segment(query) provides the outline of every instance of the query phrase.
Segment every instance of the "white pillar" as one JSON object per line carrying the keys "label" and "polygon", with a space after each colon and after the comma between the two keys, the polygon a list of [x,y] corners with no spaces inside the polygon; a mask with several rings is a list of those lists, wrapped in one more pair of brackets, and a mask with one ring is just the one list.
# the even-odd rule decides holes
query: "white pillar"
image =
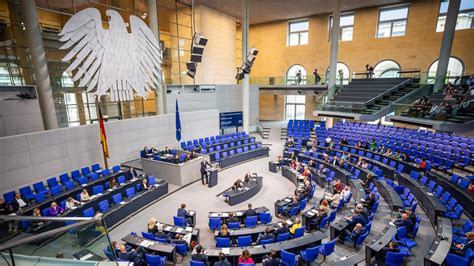
{"label": "white pillar", "polygon": [[328,95],[330,99],[333,97],[335,90],[334,86],[336,82],[336,78],[338,50],[339,39],[340,25],[340,0],[333,0],[333,16],[331,32],[331,45],[330,56],[329,71],[328,73],[329,77],[327,77],[328,81],[328,89],[329,87]]}
{"label": "white pillar", "polygon": [[461,0],[450,0],[447,12],[446,21],[443,35],[441,44],[439,58],[436,73],[436,78],[434,88],[434,92],[439,92],[443,88],[449,62],[452,46],[453,41],[455,33],[455,29]]}
{"label": "white pillar", "polygon": [[[148,0],[149,14],[149,24],[151,30],[157,39],[159,44],[160,42],[159,25],[157,14],[157,6],[156,1],[158,0]],[[161,85],[157,86],[156,91],[156,97],[155,101],[156,105],[157,115],[161,115],[164,114],[164,100],[163,96],[164,92],[164,87],[162,83]],[[162,76],[162,72],[160,70],[159,75]]]}
{"label": "white pillar", "polygon": [[[248,49],[248,43],[249,21],[249,4],[248,0],[242,0],[242,59],[243,61],[247,57]],[[246,74],[242,84],[242,101],[243,123],[243,131],[249,132],[249,78]]]}
{"label": "white pillar", "polygon": [[44,128],[46,130],[58,128],[58,125],[53,97],[52,90],[45,51],[43,42],[42,33],[39,26],[35,1],[27,0],[22,0],[21,2],[24,13],[23,17],[27,40],[34,72],[38,99],[41,111]]}

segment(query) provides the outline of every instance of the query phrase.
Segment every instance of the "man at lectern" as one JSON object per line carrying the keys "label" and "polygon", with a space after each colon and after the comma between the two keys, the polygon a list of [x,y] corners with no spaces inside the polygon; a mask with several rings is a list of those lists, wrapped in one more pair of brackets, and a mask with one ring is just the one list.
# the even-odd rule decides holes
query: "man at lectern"
{"label": "man at lectern", "polygon": [[201,171],[201,180],[203,185],[208,184],[209,179],[207,170],[207,166],[212,167],[212,166],[209,162],[208,163],[204,157],[203,160],[201,162],[200,173]]}

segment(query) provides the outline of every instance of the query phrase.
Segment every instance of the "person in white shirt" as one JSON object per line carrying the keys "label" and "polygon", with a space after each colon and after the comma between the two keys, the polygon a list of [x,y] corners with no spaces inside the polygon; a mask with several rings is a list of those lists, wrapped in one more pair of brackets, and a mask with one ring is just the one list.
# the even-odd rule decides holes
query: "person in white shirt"
{"label": "person in white shirt", "polygon": [[83,189],[80,195],[80,201],[83,202],[87,202],[91,200],[91,199],[89,195],[87,190],[85,189]]}
{"label": "person in white shirt", "polygon": [[67,210],[71,210],[75,209],[82,204],[81,203],[81,202],[76,200],[71,197],[68,197],[67,201],[66,202],[66,208]]}
{"label": "person in white shirt", "polygon": [[346,185],[344,189],[345,190],[342,190],[340,194],[341,194],[341,198],[344,199],[344,200],[346,203],[351,192],[350,189],[350,187]]}

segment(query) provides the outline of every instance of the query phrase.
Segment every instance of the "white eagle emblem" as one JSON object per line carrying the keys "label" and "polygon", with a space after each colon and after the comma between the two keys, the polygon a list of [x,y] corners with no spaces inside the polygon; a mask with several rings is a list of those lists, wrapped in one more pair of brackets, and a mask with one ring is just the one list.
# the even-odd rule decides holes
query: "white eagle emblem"
{"label": "white eagle emblem", "polygon": [[109,29],[105,30],[102,26],[102,21],[100,11],[94,8],[87,8],[77,13],[67,21],[60,34],[60,42],[67,42],[59,49],[68,49],[74,46],[62,60],[69,61],[74,59],[66,71],[76,70],[72,81],[80,80],[79,87],[87,87],[86,92],[94,92],[98,97],[109,94],[111,101],[125,101],[132,100],[137,95],[145,98],[152,87],[162,88],[161,66],[162,60],[161,48],[156,38],[148,26],[139,18],[135,16],[130,16],[131,33],[128,33],[126,24],[118,12],[107,9],[106,14],[109,18]]}

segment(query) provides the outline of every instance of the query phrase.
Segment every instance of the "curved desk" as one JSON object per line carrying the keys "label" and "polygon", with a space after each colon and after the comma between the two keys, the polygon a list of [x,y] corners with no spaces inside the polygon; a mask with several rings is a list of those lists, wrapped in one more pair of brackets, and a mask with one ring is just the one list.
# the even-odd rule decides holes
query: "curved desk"
{"label": "curved desk", "polygon": [[[230,211],[228,212],[209,212],[208,217],[209,218],[221,218],[222,224],[227,223],[226,220],[229,216]],[[244,223],[244,218],[245,218],[244,214],[246,210],[240,210],[236,211],[232,211],[233,215],[233,217],[235,217],[239,219],[241,223]],[[268,208],[263,206],[264,207],[260,207],[254,208],[254,209],[257,215],[258,218],[259,216],[259,214],[262,213],[268,212],[269,210]]]}
{"label": "curved desk", "polygon": [[261,176],[256,176],[254,180],[249,181],[242,189],[243,190],[228,190],[224,193],[228,199],[228,203],[232,206],[238,204],[247,200],[256,195],[261,189],[263,185],[263,177]]}
{"label": "curved desk", "polygon": [[452,242],[452,223],[450,219],[443,217],[439,217],[438,220],[437,232],[437,236],[429,252],[424,258],[424,265],[442,265],[445,260],[448,253],[449,253]]}
{"label": "curved desk", "polygon": [[374,182],[375,186],[376,186],[378,191],[381,195],[387,202],[393,211],[398,211],[399,209],[403,209],[403,204],[402,200],[398,194],[393,187],[392,187],[383,180],[379,180],[375,179]]}
{"label": "curved desk", "polygon": [[220,252],[224,252],[232,265],[238,265],[237,261],[243,250],[246,249],[250,252],[254,261],[257,262],[261,262],[262,258],[266,255],[273,249],[278,252],[282,250],[301,250],[306,248],[315,246],[320,245],[323,239],[326,238],[327,234],[320,231],[315,231],[317,232],[306,234],[299,238],[291,239],[286,241],[280,242],[264,245],[250,246],[244,247],[232,247],[227,249],[217,248],[208,248],[206,253],[209,259],[209,261],[213,262],[218,261],[219,255]]}

